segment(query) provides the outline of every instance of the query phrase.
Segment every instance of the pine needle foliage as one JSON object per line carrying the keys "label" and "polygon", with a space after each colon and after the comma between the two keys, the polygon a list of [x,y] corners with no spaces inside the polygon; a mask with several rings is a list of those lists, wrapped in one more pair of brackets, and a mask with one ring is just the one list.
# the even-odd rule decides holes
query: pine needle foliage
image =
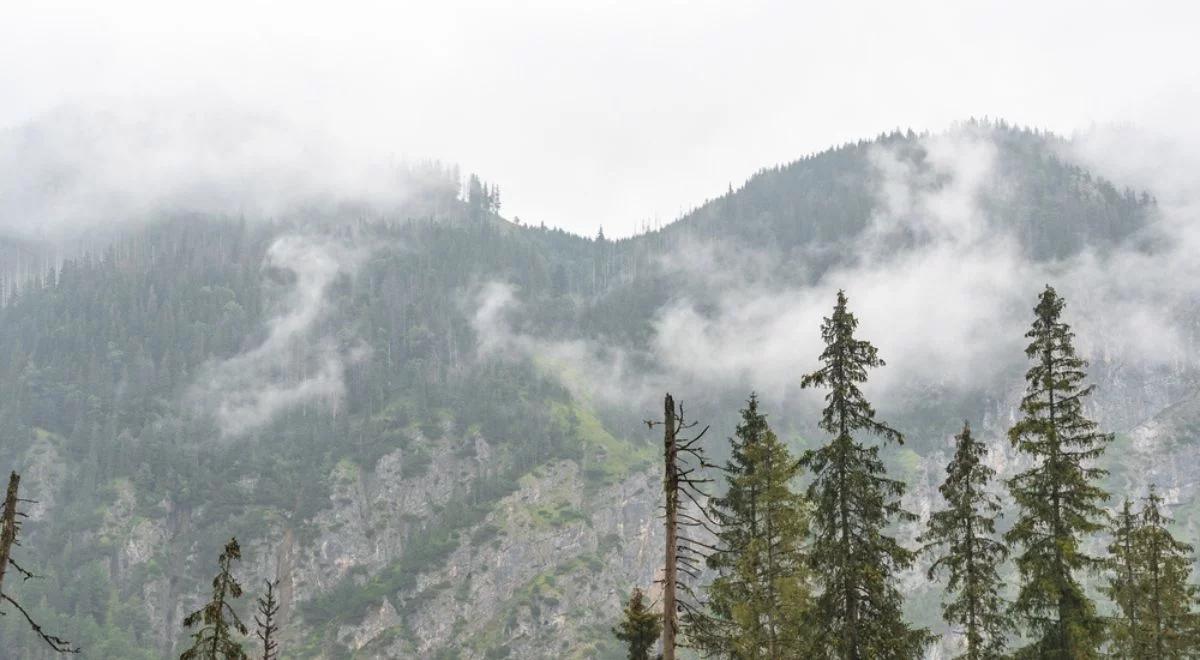
{"label": "pine needle foliage", "polygon": [[902,433],[875,418],[875,411],[858,386],[867,380],[867,369],[885,366],[873,345],[854,336],[858,321],[847,309],[847,296],[839,290],[832,315],[823,320],[822,335],[826,347],[820,357],[823,367],[803,377],[801,386],[829,388],[820,426],[834,437],[824,446],[805,452],[800,463],[814,475],[806,495],[813,507],[811,565],[820,590],[812,619],[815,626],[812,657],[848,660],[918,658],[932,639],[927,630],[910,627],[902,617],[903,598],[896,586],[895,574],[911,565],[915,555],[885,531],[891,523],[915,521],[915,516],[900,506],[905,484],[887,477],[877,444],[867,445],[855,435],[870,434],[888,442],[903,443]]}
{"label": "pine needle foliage", "polygon": [[1021,550],[1015,559],[1021,582],[1018,595],[1010,610],[1033,641],[1017,655],[1048,660],[1082,660],[1096,657],[1106,628],[1079,581],[1081,574],[1098,572],[1103,560],[1087,553],[1083,546],[1088,537],[1104,528],[1108,517],[1102,506],[1108,495],[1098,483],[1107,473],[1094,465],[1113,438],[1084,415],[1083,405],[1094,386],[1083,384],[1087,362],[1076,354],[1073,331],[1061,319],[1065,301],[1048,285],[1039,297],[1025,355],[1034,363],[1026,374],[1027,388],[1019,408],[1023,416],[1008,432],[1013,446],[1033,460],[1033,465],[1007,482],[1018,509],[1018,518],[1004,539]]}
{"label": "pine needle foliage", "polygon": [[1192,546],[1175,539],[1168,528],[1172,520],[1162,513],[1162,499],[1152,488],[1141,511],[1134,515],[1127,499],[1114,527],[1113,541],[1110,546],[1109,581],[1105,592],[1117,606],[1119,612],[1110,625],[1110,652],[1119,657],[1134,660],[1172,660],[1200,657],[1200,619],[1195,611],[1200,590],[1190,582],[1194,558]]}
{"label": "pine needle foliage", "polygon": [[1141,571],[1140,558],[1135,545],[1135,535],[1140,525],[1140,519],[1133,510],[1131,501],[1127,497],[1123,502],[1121,510],[1116,516],[1112,529],[1112,541],[1108,547],[1108,567],[1110,572],[1107,585],[1103,591],[1117,608],[1120,614],[1113,618],[1109,626],[1109,651],[1122,657],[1139,658],[1138,654],[1144,647],[1144,640],[1139,638],[1143,599],[1140,593]]}
{"label": "pine needle foliage", "polygon": [[989,491],[996,472],[984,463],[988,448],[973,436],[969,425],[965,422],[962,430],[955,438],[955,453],[947,468],[947,477],[939,488],[947,507],[932,514],[922,540],[934,558],[927,575],[931,580],[944,573],[947,577],[948,600],[943,605],[943,619],[962,633],[967,649],[957,657],[967,660],[992,660],[1003,657],[1007,624],[1005,605],[1000,593],[1002,583],[998,570],[1008,554],[1006,546],[995,538],[996,521],[1001,509],[999,499]]}
{"label": "pine needle foliage", "polygon": [[212,599],[202,607],[188,615],[183,622],[185,628],[199,628],[191,634],[192,646],[181,654],[180,660],[247,660],[248,656],[232,633],[236,632],[243,636],[247,635],[247,629],[232,606],[231,601],[243,596],[243,590],[232,573],[232,562],[241,558],[240,547],[235,537],[226,544],[219,558],[219,573],[212,581]]}
{"label": "pine needle foliage", "polygon": [[642,590],[635,587],[623,612],[623,616],[617,627],[612,630],[617,639],[626,644],[628,649],[627,660],[651,660],[654,648],[658,641],[662,630],[662,616],[652,610]]}
{"label": "pine needle foliage", "polygon": [[716,522],[717,549],[707,558],[707,566],[718,574],[707,589],[708,621],[691,635],[698,647],[721,657],[744,659],[808,657],[807,623],[810,612],[807,559],[802,549],[808,529],[808,513],[803,497],[793,491],[790,484],[797,476],[800,466],[769,427],[765,415],[759,412],[757,395],[751,394],[731,444],[731,456],[724,470],[727,488],[723,496],[709,500],[710,517]]}

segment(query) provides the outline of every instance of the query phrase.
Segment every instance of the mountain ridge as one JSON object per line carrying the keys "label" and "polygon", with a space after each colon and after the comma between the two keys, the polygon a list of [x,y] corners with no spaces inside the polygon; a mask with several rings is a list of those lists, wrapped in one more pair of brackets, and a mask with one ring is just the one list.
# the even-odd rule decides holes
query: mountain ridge
{"label": "mountain ridge", "polygon": [[[723,432],[750,388],[766,389],[773,420],[798,449],[817,439],[809,402],[787,387],[790,367],[816,357],[795,339],[780,373],[769,372],[780,341],[817,334],[784,318],[778,334],[754,335],[748,326],[719,334],[749,299],[755,325],[795,309],[825,309],[834,280],[871,283],[934,261],[943,251],[971,258],[1002,253],[1033,278],[1098,259],[1135,258],[1158,212],[1150,195],[1125,192],[1060,157],[1059,144],[1038,133],[970,124],[953,138],[906,133],[838,148],[769,170],[658,231],[613,241],[503,222],[481,197],[456,198],[445,217],[303,215],[272,222],[189,217],[158,223],[27,281],[0,310],[0,455],[30,476],[44,507],[30,523],[28,547],[42,554],[51,584],[30,588],[41,616],[99,657],[159,657],[178,648],[181,616],[198,598],[217,545],[234,533],[244,542],[246,586],[279,573],[284,580],[284,655],[295,657],[618,657],[606,626],[630,586],[651,584],[657,559],[655,439],[641,428],[646,395],[683,386],[697,416]],[[979,432],[996,436],[1013,410],[1012,367],[1007,361],[994,382],[973,388],[946,374],[911,372],[882,387],[881,411],[895,416],[912,439],[905,451],[888,457],[897,475],[912,482],[911,509],[928,511],[943,444],[963,415],[982,419]],[[1109,363],[1100,351],[1095,373],[1107,419],[1129,430],[1195,390],[1196,370],[1188,363]],[[1032,301],[1020,280],[994,299],[1019,328]],[[894,346],[899,371],[926,326],[891,320],[891,334],[914,336]],[[12,622],[0,622],[0,642],[39,658],[42,650]],[[220,408],[261,413],[248,428],[223,428]],[[1173,503],[1190,506],[1197,486],[1177,473]],[[980,354],[963,353],[973,364],[1020,341],[1020,332]],[[938,594],[913,576],[915,610]],[[1113,317],[1081,299],[1095,328]],[[214,383],[209,398],[188,399],[200,381]],[[905,289],[890,279],[865,301]],[[697,369],[733,352],[742,361]],[[738,349],[741,341],[765,340],[762,351]],[[287,239],[304,250],[293,256],[279,245]],[[1010,330],[985,316],[976,325]],[[690,343],[697,352],[671,358]],[[917,290],[942,278],[917,279]]]}

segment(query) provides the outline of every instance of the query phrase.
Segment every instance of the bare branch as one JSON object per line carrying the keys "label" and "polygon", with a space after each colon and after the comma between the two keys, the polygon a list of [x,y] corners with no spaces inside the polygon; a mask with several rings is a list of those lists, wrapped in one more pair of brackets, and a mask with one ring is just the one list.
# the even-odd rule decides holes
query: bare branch
{"label": "bare branch", "polygon": [[6,600],[18,610],[24,617],[34,631],[38,635],[57,652],[62,653],[79,653],[80,649],[76,647],[72,647],[69,642],[58,637],[45,632],[40,625],[36,623],[27,611],[15,600],[6,594],[0,594],[0,598]]}
{"label": "bare branch", "polygon": [[20,566],[10,555],[9,564],[13,567],[20,573],[23,575],[23,581],[31,579],[44,579],[44,576],[34,574]]}

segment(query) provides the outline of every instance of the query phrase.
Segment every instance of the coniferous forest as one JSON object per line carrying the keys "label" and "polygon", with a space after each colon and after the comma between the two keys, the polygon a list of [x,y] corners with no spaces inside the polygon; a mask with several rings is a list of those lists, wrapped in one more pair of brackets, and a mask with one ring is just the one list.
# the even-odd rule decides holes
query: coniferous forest
{"label": "coniferous forest", "polygon": [[[0,642],[6,657],[183,658],[939,658],[1200,658],[1200,589],[1195,570],[1200,372],[1186,356],[1200,345],[1200,299],[1170,280],[1177,246],[1154,196],[1091,171],[1059,136],[997,122],[969,121],[946,133],[891,132],[767,169],[664,226],[617,240],[508,219],[499,186],[434,163],[397,175],[421,180],[420,191],[389,207],[318,200],[271,217],[164,211],[66,248],[0,238],[0,464],[15,471],[0,547]],[[960,154],[986,154],[987,185],[969,180]],[[979,279],[971,268],[1000,254],[1008,260]],[[1132,268],[1161,277],[1113,279]],[[1130,343],[1131,331],[1171,339]]]}
{"label": "coniferous forest", "polygon": [[[842,290],[822,327],[821,369],[803,377],[802,385],[829,388],[820,424],[831,440],[795,460],[779,442],[751,394],[731,446],[726,495],[708,501],[712,514],[694,523],[715,538],[706,562],[716,577],[687,593],[696,599],[647,623],[641,589],[634,589],[617,637],[629,643],[629,658],[649,658],[645,639],[659,635],[659,626],[675,626],[680,638],[664,641],[664,658],[676,657],[676,647],[693,646],[706,655],[737,658],[922,658],[937,637],[906,622],[897,571],[908,567],[922,551],[932,555],[927,577],[947,576],[942,616],[949,629],[962,636],[960,658],[1188,658],[1200,655],[1200,589],[1192,581],[1193,547],[1174,538],[1160,510],[1162,502],[1153,484],[1136,512],[1127,498],[1116,516],[1101,506],[1112,497],[1101,485],[1107,471],[1095,466],[1112,437],[1083,415],[1087,361],[1077,356],[1071,326],[1062,320],[1065,302],[1049,284],[1039,295],[1025,353],[1031,361],[1018,421],[1007,432],[1014,448],[1033,457],[1029,467],[1002,484],[1015,506],[1007,507],[995,491],[996,471],[985,464],[987,451],[964,422],[940,488],[945,507],[930,514],[918,549],[906,548],[888,533],[889,516],[918,521],[898,503],[906,484],[889,478],[878,451],[883,442],[903,443],[903,434],[879,420],[860,388],[870,369],[886,365],[871,342],[855,337],[857,321]],[[1103,575],[1111,613],[1103,615],[1083,579]],[[1008,599],[1000,574],[1011,554],[1017,588]],[[996,534],[996,518],[1007,508],[1017,511],[1017,520],[1005,535]],[[1113,540],[1105,555],[1088,555],[1086,549],[1106,530]],[[791,490],[800,469],[813,472],[805,492]],[[876,437],[872,444],[854,440],[855,430]],[[669,449],[676,440],[669,430],[664,441]],[[668,569],[664,581],[680,579]],[[666,562],[678,561],[668,548]]]}

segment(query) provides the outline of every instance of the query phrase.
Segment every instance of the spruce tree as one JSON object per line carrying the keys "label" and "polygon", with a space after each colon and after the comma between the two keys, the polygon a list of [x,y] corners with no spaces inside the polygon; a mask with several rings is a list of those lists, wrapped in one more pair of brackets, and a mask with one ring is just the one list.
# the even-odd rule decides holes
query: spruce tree
{"label": "spruce tree", "polygon": [[1144,649],[1144,640],[1138,638],[1140,630],[1140,610],[1143,599],[1139,593],[1140,573],[1139,558],[1135,546],[1135,533],[1140,525],[1138,516],[1133,512],[1131,502],[1126,498],[1115,520],[1112,531],[1113,538],[1108,548],[1108,565],[1110,572],[1107,587],[1102,590],[1118,609],[1120,614],[1112,619],[1109,627],[1110,643],[1109,651],[1121,657],[1138,658]]}
{"label": "spruce tree", "polygon": [[922,539],[936,556],[928,571],[931,581],[940,573],[946,573],[952,598],[943,604],[943,617],[948,624],[959,629],[965,638],[966,651],[958,657],[970,660],[990,660],[1003,656],[1007,624],[1003,600],[998,593],[1002,584],[997,569],[1007,556],[1007,548],[994,538],[996,520],[1001,508],[997,497],[987,491],[996,472],[983,463],[987,447],[972,436],[969,425],[965,423],[961,432],[956,438],[955,454],[947,467],[947,478],[939,489],[948,507],[933,513]]}
{"label": "spruce tree", "polygon": [[226,545],[219,557],[219,571],[212,583],[212,598],[204,606],[188,615],[183,622],[185,628],[199,627],[191,636],[193,641],[192,646],[181,654],[180,660],[247,660],[247,655],[241,645],[233,636],[234,631],[246,636],[247,629],[233,609],[231,601],[242,596],[243,590],[232,573],[232,561],[240,559],[240,549],[236,538],[232,538]]}
{"label": "spruce tree", "polygon": [[905,484],[888,478],[876,444],[867,445],[855,437],[856,433],[868,433],[890,442],[903,443],[902,433],[875,419],[875,412],[857,385],[867,380],[867,369],[885,365],[874,346],[853,336],[858,321],[847,309],[847,297],[839,290],[833,314],[824,320],[821,333],[826,346],[821,356],[822,368],[802,378],[801,387],[828,387],[820,427],[834,437],[820,449],[806,451],[800,463],[814,474],[807,495],[814,507],[812,522],[814,532],[810,562],[821,590],[814,609],[813,656],[854,660],[919,658],[932,636],[924,629],[913,629],[902,619],[902,597],[895,584],[895,573],[910,566],[914,555],[884,531],[892,522],[916,520],[899,505]]}
{"label": "spruce tree", "polygon": [[692,638],[703,650],[725,657],[742,659],[807,657],[805,625],[808,615],[807,565],[801,549],[807,532],[807,514],[802,497],[792,491],[790,485],[800,467],[769,427],[765,416],[759,412],[757,396],[752,393],[736,430],[736,437],[731,439],[731,457],[725,466],[726,493],[709,501],[710,517],[716,524],[717,548],[707,559],[707,565],[718,574],[707,589],[709,615],[705,625],[693,626]]}
{"label": "spruce tree", "polygon": [[1011,442],[1034,461],[1031,467],[1007,482],[1018,509],[1018,519],[1004,539],[1021,550],[1015,561],[1022,581],[1012,611],[1033,640],[1018,656],[1052,660],[1078,660],[1096,657],[1105,628],[1076,576],[1100,568],[1101,560],[1087,553],[1082,546],[1088,536],[1102,529],[1107,515],[1101,507],[1108,495],[1098,484],[1107,472],[1094,466],[1112,437],[1097,430],[1097,425],[1083,414],[1083,403],[1094,387],[1082,385],[1087,362],[1076,355],[1071,327],[1060,320],[1065,301],[1048,285],[1039,297],[1026,354],[1034,362],[1026,375],[1027,389],[1019,407],[1024,416],[1008,431]]}
{"label": "spruce tree", "polygon": [[1168,529],[1171,520],[1161,512],[1162,500],[1152,488],[1140,515],[1132,515],[1126,502],[1114,531],[1114,540],[1110,548],[1110,579],[1107,591],[1117,605],[1120,613],[1112,622],[1112,651],[1119,657],[1134,660],[1171,660],[1200,657],[1200,622],[1195,611],[1200,590],[1190,583],[1193,560],[1193,547],[1175,539]]}
{"label": "spruce tree", "polygon": [[650,660],[662,629],[662,616],[651,610],[641,589],[635,587],[624,610],[622,619],[612,633],[628,646],[628,660]]}

